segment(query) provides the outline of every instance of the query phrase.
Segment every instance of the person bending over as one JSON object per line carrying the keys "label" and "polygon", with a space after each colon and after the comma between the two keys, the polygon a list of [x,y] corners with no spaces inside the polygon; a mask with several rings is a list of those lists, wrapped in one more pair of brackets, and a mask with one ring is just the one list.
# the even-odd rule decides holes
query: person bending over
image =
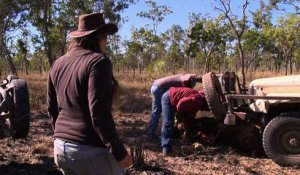
{"label": "person bending over", "polygon": [[158,138],[155,133],[156,133],[157,128],[160,117],[162,111],[162,107],[161,100],[163,94],[171,87],[188,87],[193,88],[196,84],[196,82],[201,82],[202,80],[201,76],[194,74],[177,74],[179,75],[174,75],[161,78],[154,81],[151,87],[152,101],[152,110],[151,115],[148,126],[147,135],[149,139],[154,140],[158,139]]}
{"label": "person bending over", "polygon": [[184,87],[172,87],[162,95],[162,120],[161,139],[161,143],[163,155],[166,156],[171,153],[172,146],[171,139],[173,135],[174,121],[176,112],[180,113],[183,116],[187,119],[193,119],[199,110],[208,110],[208,105],[205,98],[203,91],[198,91],[190,88]]}

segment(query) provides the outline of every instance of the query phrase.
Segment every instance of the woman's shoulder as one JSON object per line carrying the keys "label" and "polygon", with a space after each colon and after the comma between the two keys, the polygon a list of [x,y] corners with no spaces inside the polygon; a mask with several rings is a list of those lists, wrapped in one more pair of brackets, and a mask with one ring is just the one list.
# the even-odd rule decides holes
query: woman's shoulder
{"label": "woman's shoulder", "polygon": [[88,63],[88,70],[91,70],[105,67],[105,69],[112,69],[112,63],[110,59],[106,56],[102,54],[96,53],[98,54],[95,54],[91,57],[89,58]]}

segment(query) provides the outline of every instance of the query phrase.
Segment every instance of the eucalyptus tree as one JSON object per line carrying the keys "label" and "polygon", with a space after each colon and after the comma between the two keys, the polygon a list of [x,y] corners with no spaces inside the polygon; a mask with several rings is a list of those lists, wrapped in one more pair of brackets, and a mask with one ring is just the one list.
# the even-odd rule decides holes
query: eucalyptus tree
{"label": "eucalyptus tree", "polygon": [[13,41],[14,38],[11,37],[10,33],[14,32],[21,28],[25,26],[26,22],[26,10],[30,9],[29,8],[29,5],[27,0],[12,1],[10,0],[1,0],[0,3],[0,52],[0,56],[5,58],[8,62],[11,70],[13,74],[17,75],[17,72],[12,60],[12,54],[10,50],[9,49],[9,43]]}
{"label": "eucalyptus tree", "polygon": [[105,18],[112,22],[119,24],[122,20],[122,17],[120,13],[121,12],[125,9],[129,8],[130,5],[135,3],[138,1],[136,0],[95,0],[90,2],[92,3],[90,4],[94,4],[93,11],[95,12],[99,12],[103,13]]}
{"label": "eucalyptus tree", "polygon": [[117,69],[117,72],[121,71],[120,70],[122,60],[121,51],[122,44],[121,37],[119,34],[114,34],[116,35],[111,35],[109,39],[110,41],[108,45],[108,49],[110,52],[108,54],[112,61],[114,65]]}
{"label": "eucalyptus tree", "polygon": [[294,54],[293,55],[296,62],[296,68],[299,73],[300,67],[300,41],[298,40],[297,46],[294,51]]}
{"label": "eucalyptus tree", "polygon": [[[214,53],[215,52],[223,51],[224,54],[224,48],[226,44],[226,37],[225,29],[222,25],[221,21],[218,19],[212,20],[214,19],[201,18],[203,19],[197,21],[191,29],[188,36],[192,39],[191,40],[190,52],[201,52],[201,54],[204,58],[205,62],[204,66],[204,73],[210,71],[210,63],[212,58],[211,57]],[[197,53],[193,53],[194,56]]]}
{"label": "eucalyptus tree", "polygon": [[145,27],[142,27],[138,29],[134,28],[132,30],[132,34],[131,41],[138,43],[139,43],[139,48],[137,53],[136,53],[139,58],[139,62],[141,70],[150,64],[154,64],[156,60],[160,59],[164,56],[165,52],[165,45],[163,41],[162,42],[162,37],[155,35],[154,31]]}
{"label": "eucalyptus tree", "polygon": [[253,27],[245,32],[245,36],[243,36],[246,53],[249,58],[246,62],[246,73],[251,63],[254,71],[258,68],[268,68],[271,72],[273,69],[276,73],[280,71],[280,68],[283,61],[282,55],[280,51],[276,48],[274,40],[264,32],[268,28],[274,27],[272,23],[272,11],[264,1],[260,1],[260,7],[255,12],[251,12],[253,19],[252,24],[253,22]]}
{"label": "eucalyptus tree", "polygon": [[91,2],[86,1],[74,0],[32,0],[30,5],[31,5],[28,16],[28,19],[31,24],[38,31],[32,34],[32,40],[34,44],[36,50],[43,50],[47,56],[49,64],[51,65],[55,59],[60,56],[65,52],[67,39],[67,35],[71,30],[76,28],[77,18],[79,14],[92,12]]}
{"label": "eucalyptus tree", "polygon": [[40,74],[41,75],[42,75],[44,71],[45,73],[45,69],[46,71],[48,67],[48,64],[46,56],[44,52],[40,50],[34,50],[36,51],[32,54],[29,64],[30,62],[30,66],[31,70],[37,70]]}
{"label": "eucalyptus tree", "polygon": [[185,32],[183,28],[179,25],[172,25],[170,29],[165,32],[165,36],[164,39],[169,42],[165,44],[169,45],[168,46],[166,58],[166,62],[168,67],[169,67],[169,70],[172,70],[173,74],[175,74],[177,69],[181,68],[181,67],[184,63],[184,47],[183,43],[185,36]]}
{"label": "eucalyptus tree", "polygon": [[300,26],[299,28],[300,20],[300,16],[298,16],[294,14],[293,14],[286,17],[282,17],[278,20],[278,24],[277,26],[269,27],[264,28],[263,31],[266,35],[274,40],[275,45],[277,49],[281,52],[285,62],[285,73],[287,76],[288,72],[288,67],[290,71],[290,74],[292,74],[292,66],[293,62],[292,58],[293,58],[294,51],[299,49],[300,31]]}
{"label": "eucalyptus tree", "polygon": [[26,74],[28,75],[29,61],[27,58],[28,56],[28,47],[25,42],[21,39],[18,39],[17,42],[17,49],[18,51],[17,56],[19,57],[21,64],[21,68],[24,68]]}
{"label": "eucalyptus tree", "polygon": [[[30,4],[32,6],[29,10],[28,20],[36,29],[38,33],[33,34],[33,41],[35,45],[37,50],[44,50],[48,58],[49,65],[51,65],[55,59],[63,54],[66,51],[67,35],[69,32],[77,27],[77,19],[79,15],[86,13],[90,13],[94,11],[100,11],[104,14],[105,18],[115,23],[119,23],[121,19],[120,12],[128,7],[135,0],[118,0],[110,1],[106,0],[102,1],[94,0],[85,1],[79,0],[32,0]],[[96,2],[100,2],[97,7],[94,6]]]}
{"label": "eucalyptus tree", "polygon": [[[141,47],[140,43],[139,43],[135,41],[125,41],[125,45],[124,43],[126,49],[125,56],[123,64],[128,67],[132,69],[135,78],[136,69],[137,69],[141,66],[140,58],[138,55],[138,54],[140,51]],[[141,72],[141,67],[140,70]]]}
{"label": "eucalyptus tree", "polygon": [[[289,14],[295,14],[300,15],[300,0],[268,0],[268,2],[266,6],[266,8],[271,9],[279,10],[280,11],[287,12]],[[293,10],[294,8],[294,11],[291,11],[291,6]]]}
{"label": "eucalyptus tree", "polygon": [[245,57],[248,59],[245,59],[245,72],[247,75],[248,70],[251,66],[252,64],[253,71],[255,71],[258,63],[258,60],[262,50],[262,42],[263,38],[261,34],[256,28],[247,30],[243,36],[243,45],[245,53]]}
{"label": "eucalyptus tree", "polygon": [[228,26],[231,30],[237,42],[237,47],[239,52],[239,56],[241,61],[242,75],[242,86],[246,88],[245,68],[245,60],[244,49],[242,45],[242,38],[244,33],[247,28],[247,18],[246,11],[248,7],[249,3],[249,0],[244,0],[241,13],[240,18],[232,13],[232,8],[231,0],[215,0],[219,5],[215,7],[215,8],[221,12],[224,17],[228,22]]}
{"label": "eucalyptus tree", "polygon": [[139,16],[143,18],[150,19],[148,20],[152,21],[153,29],[154,33],[157,34],[157,28],[160,23],[164,20],[166,16],[172,13],[171,7],[164,5],[157,5],[157,2],[153,0],[145,0],[145,2],[150,9],[147,11],[142,11],[137,14]]}

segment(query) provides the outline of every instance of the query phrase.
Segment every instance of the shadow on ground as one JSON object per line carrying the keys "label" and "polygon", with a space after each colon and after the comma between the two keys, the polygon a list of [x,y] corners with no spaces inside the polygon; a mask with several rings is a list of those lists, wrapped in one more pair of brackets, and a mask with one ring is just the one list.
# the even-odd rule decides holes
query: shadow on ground
{"label": "shadow on ground", "polygon": [[0,165],[0,175],[62,175],[62,173],[56,169],[55,164],[54,166],[53,158],[44,156],[40,158],[42,161],[42,163],[37,164],[21,163],[15,162],[13,161],[6,165]]}

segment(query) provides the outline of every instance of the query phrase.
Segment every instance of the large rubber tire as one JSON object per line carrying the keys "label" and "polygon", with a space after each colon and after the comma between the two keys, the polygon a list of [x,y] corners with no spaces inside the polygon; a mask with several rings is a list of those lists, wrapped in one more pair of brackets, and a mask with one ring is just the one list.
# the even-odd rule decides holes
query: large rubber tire
{"label": "large rubber tire", "polygon": [[13,111],[14,119],[14,124],[13,124],[15,132],[13,136],[15,138],[25,138],[28,136],[30,125],[30,113],[29,96],[27,84],[25,80],[19,79],[14,79],[10,82],[14,84],[14,113]]}
{"label": "large rubber tire", "polygon": [[221,85],[218,78],[214,73],[210,72],[205,74],[204,74],[202,78],[203,82],[203,87],[205,92],[205,96],[208,103],[209,107],[211,110],[217,121],[218,120],[224,120],[225,117],[227,112],[226,107],[224,104],[225,102],[225,97],[223,93]]}
{"label": "large rubber tire", "polygon": [[284,166],[295,166],[295,165],[300,167],[300,113],[286,113],[278,116],[270,121],[264,130],[263,135],[263,141],[262,139],[264,149],[266,153],[273,161],[279,165]]}

